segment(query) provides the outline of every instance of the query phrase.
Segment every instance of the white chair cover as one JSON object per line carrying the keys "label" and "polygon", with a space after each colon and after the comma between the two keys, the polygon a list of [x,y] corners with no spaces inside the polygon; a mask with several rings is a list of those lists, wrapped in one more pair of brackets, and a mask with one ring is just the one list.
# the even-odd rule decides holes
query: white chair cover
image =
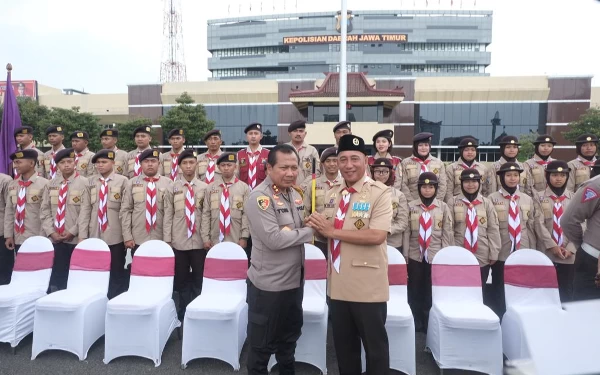
{"label": "white chair cover", "polygon": [[462,247],[450,246],[437,253],[432,262],[432,307],[430,312],[426,344],[441,369],[448,368],[476,371],[494,375],[501,375],[503,370],[502,343],[502,336],[498,317],[488,307],[483,304],[480,269],[477,260],[473,254]]}
{"label": "white chair cover", "polygon": [[172,298],[174,270],[175,266],[173,249],[164,242],[157,240],[151,240],[144,243],[138,248],[133,257],[129,290],[108,302],[106,317],[105,352],[104,363],[108,363],[115,358],[123,356],[139,356],[153,360],[157,367],[161,362],[161,356],[167,341],[174,329],[180,326]]}
{"label": "white chair cover", "polygon": [[246,282],[248,263],[246,253],[239,245],[229,242],[222,242],[211,248],[207,255],[205,263],[202,293],[187,306],[184,321],[184,329],[181,367],[185,368],[192,359],[199,358],[214,358],[229,363],[236,371],[240,369],[239,359],[246,336],[248,310],[246,301],[247,287]]}
{"label": "white chair cover", "polygon": [[104,320],[106,309],[111,257],[108,245],[100,239],[93,238],[82,241],[74,250],[71,259],[67,289],[55,292],[42,298],[37,301],[35,311],[35,323],[32,350],[32,360],[45,350],[56,349],[67,351],[77,355],[80,360],[85,360],[90,346],[104,334]]}
{"label": "white chair cover", "polygon": [[38,299],[46,295],[53,262],[54,250],[51,242],[47,237],[35,236],[26,239],[20,248],[17,256],[10,284],[0,286],[0,334],[0,342],[9,342],[13,348],[17,346],[21,340],[33,331],[35,304]]}
{"label": "white chair cover", "polygon": [[561,310],[561,305],[555,268],[551,260],[542,252],[529,249],[522,249],[513,253],[507,258],[504,269],[505,297],[507,310],[503,317],[502,322],[503,350],[508,360],[521,360],[530,358],[528,346],[523,333],[522,321],[519,315],[526,309],[539,310],[540,315],[550,310]]}
{"label": "white chair cover", "polygon": [[[302,334],[298,340],[295,355],[295,361],[311,364],[316,367],[325,375],[327,374],[326,361],[326,354],[328,314],[328,307],[326,301],[327,262],[321,250],[312,244],[305,244],[305,260],[304,264],[305,278],[304,293],[302,305],[303,311],[303,319]],[[275,356],[272,354],[268,366],[269,372],[276,363]]]}

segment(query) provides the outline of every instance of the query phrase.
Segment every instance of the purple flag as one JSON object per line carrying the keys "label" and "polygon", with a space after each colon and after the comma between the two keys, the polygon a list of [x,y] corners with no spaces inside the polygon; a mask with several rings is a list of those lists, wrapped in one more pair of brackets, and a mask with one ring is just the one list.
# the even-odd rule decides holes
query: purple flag
{"label": "purple flag", "polygon": [[7,74],[6,87],[4,101],[2,121],[0,129],[0,173],[11,175],[10,166],[11,164],[10,155],[16,151],[17,149],[14,133],[15,129],[21,126],[21,119],[18,106],[12,85],[11,78],[11,73],[12,67],[9,63],[7,66]]}

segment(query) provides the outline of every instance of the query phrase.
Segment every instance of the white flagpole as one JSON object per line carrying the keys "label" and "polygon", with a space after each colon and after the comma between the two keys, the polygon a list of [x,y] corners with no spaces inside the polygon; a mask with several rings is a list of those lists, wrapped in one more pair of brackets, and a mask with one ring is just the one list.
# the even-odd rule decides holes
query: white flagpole
{"label": "white flagpole", "polygon": [[340,16],[341,36],[340,50],[341,54],[340,60],[339,83],[339,121],[346,121],[347,85],[347,14],[347,0],[341,0],[341,12]]}

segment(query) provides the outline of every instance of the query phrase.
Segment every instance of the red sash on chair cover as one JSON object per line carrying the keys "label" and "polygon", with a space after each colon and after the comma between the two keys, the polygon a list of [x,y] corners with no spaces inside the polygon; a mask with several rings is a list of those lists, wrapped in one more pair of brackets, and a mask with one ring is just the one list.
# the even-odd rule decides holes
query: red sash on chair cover
{"label": "red sash on chair cover", "polygon": [[479,265],[457,265],[433,264],[431,273],[432,277],[432,285],[435,286],[460,287],[481,287],[481,277]]}
{"label": "red sash on chair cover", "polygon": [[54,251],[46,251],[48,252],[20,253],[17,254],[15,263],[14,267],[14,271],[20,271],[18,272],[29,271],[37,271],[47,269],[51,269],[53,264],[54,255]]}
{"label": "red sash on chair cover", "polygon": [[325,259],[308,259],[304,261],[305,275],[305,280],[325,280],[327,272],[327,264]]}
{"label": "red sash on chair cover", "polygon": [[134,276],[165,277],[174,276],[175,266],[175,260],[173,256],[169,257],[160,257],[138,256],[134,256],[132,264],[131,275]]}
{"label": "red sash on chair cover", "polygon": [[395,285],[407,285],[407,264],[388,264],[388,278],[390,286]]}
{"label": "red sash on chair cover", "polygon": [[504,270],[504,282],[506,284],[518,287],[533,288],[558,288],[558,284],[555,267],[547,265],[505,265]]}
{"label": "red sash on chair cover", "polygon": [[72,255],[70,265],[70,270],[91,271],[110,271],[111,256],[109,251],[101,251],[81,250],[76,248]]}
{"label": "red sash on chair cover", "polygon": [[229,259],[207,258],[205,259],[204,277],[220,281],[226,281],[243,280],[247,278],[248,262],[246,259]]}

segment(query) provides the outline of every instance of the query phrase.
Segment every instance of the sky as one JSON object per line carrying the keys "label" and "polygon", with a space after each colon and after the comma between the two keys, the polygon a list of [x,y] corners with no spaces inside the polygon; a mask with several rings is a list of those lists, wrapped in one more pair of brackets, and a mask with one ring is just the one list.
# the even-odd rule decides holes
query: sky
{"label": "sky", "polygon": [[[159,81],[162,52],[165,39],[163,35],[163,0],[0,0],[0,67],[9,62],[13,64],[13,80],[36,80],[41,84],[62,89],[69,88],[94,93],[125,93],[128,84],[155,83]],[[462,9],[490,10],[494,12],[491,50],[492,59],[487,71],[494,76],[544,75],[594,75],[593,86],[600,86],[600,49],[597,44],[600,33],[600,0],[452,0],[427,0],[346,0],[350,10],[364,10],[367,3],[371,9]],[[188,81],[203,81],[208,79],[206,41],[206,24],[208,19],[265,14],[340,10],[341,0],[223,0],[219,1],[197,0],[179,0],[181,4],[185,61]]]}

